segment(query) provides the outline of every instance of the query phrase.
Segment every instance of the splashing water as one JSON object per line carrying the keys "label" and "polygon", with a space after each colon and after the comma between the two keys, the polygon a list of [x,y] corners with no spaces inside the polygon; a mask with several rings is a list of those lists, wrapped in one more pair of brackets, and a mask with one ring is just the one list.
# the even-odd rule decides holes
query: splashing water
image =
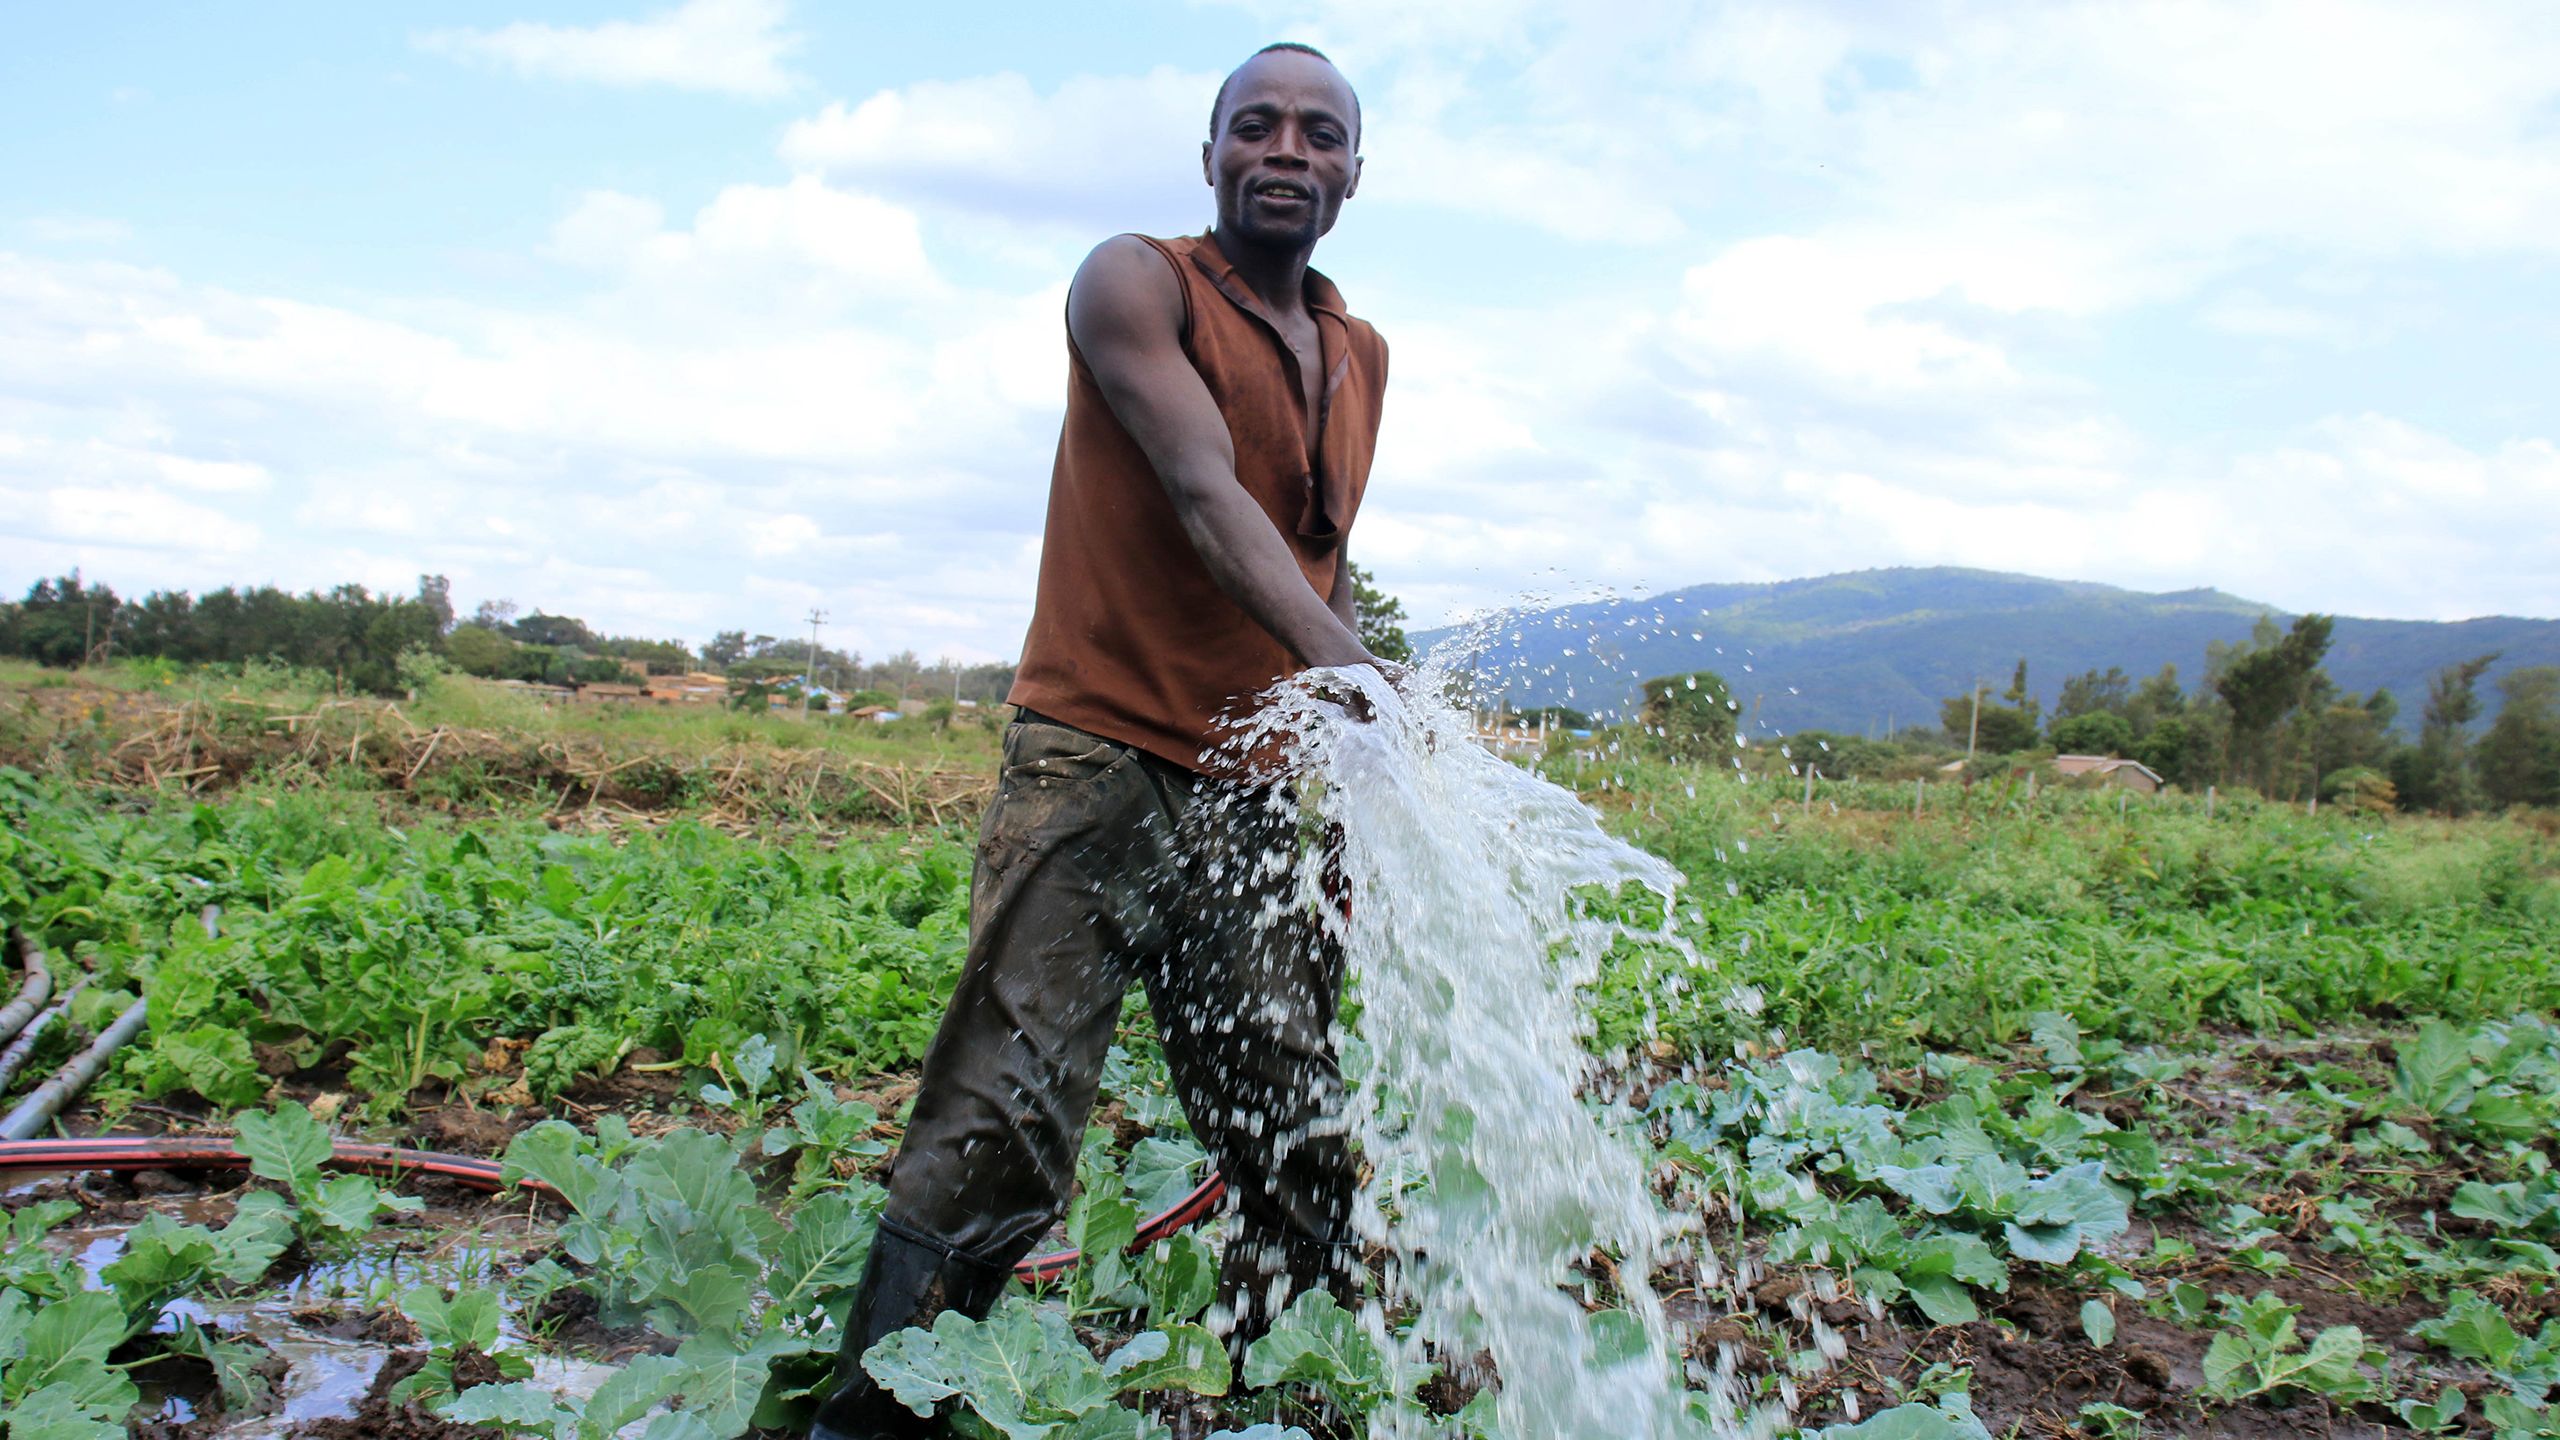
{"label": "splashing water", "polygon": [[[1495,1418],[1506,1436],[1624,1440],[1736,1432],[1732,1396],[1684,1389],[1676,1343],[1648,1279],[1683,1226],[1654,1198],[1634,1121],[1586,1097],[1597,1076],[1582,993],[1627,925],[1589,915],[1577,892],[1638,885],[1662,897],[1664,930],[1640,932],[1648,942],[1684,947],[1668,928],[1679,872],[1609,835],[1579,798],[1477,745],[1468,714],[1440,697],[1450,677],[1429,659],[1401,694],[1372,670],[1318,671],[1280,689],[1243,735],[1242,744],[1283,747],[1315,811],[1339,830],[1338,879],[1329,886],[1324,853],[1299,860],[1298,901],[1319,908],[1343,945],[1357,1017],[1347,1124],[1370,1169],[1353,1221],[1366,1239],[1390,1252],[1389,1301],[1414,1313],[1400,1356],[1419,1375],[1426,1344],[1453,1358],[1487,1352],[1499,1377]],[[1403,1437],[1439,1434],[1434,1417],[1403,1409],[1372,1417],[1374,1434]],[[1614,1283],[1617,1312],[1587,1315],[1585,1269]],[[1347,881],[1350,904],[1325,903]]]}

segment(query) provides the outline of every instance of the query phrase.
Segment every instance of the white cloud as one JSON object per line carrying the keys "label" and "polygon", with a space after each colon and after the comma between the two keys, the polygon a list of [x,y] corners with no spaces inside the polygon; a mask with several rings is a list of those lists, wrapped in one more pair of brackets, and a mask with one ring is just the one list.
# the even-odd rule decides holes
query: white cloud
{"label": "white cloud", "polygon": [[42,245],[69,247],[107,247],[125,244],[133,238],[132,228],[122,221],[104,217],[80,215],[38,215],[19,222],[18,228],[31,240]]}
{"label": "white cloud", "polygon": [[929,298],[941,289],[913,212],[867,194],[831,187],[812,174],[775,186],[744,184],[726,187],[696,214],[689,230],[663,229],[661,209],[654,201],[609,191],[590,192],[553,226],[549,250],[559,258],[625,274],[628,281],[663,293],[670,288],[710,289],[732,304],[742,291],[762,285],[805,322],[812,301],[847,302],[893,298],[911,301]]}
{"label": "white cloud", "polygon": [[[1074,75],[1044,93],[1020,74],[1006,73],[881,90],[854,106],[837,101],[787,129],[780,152],[789,164],[921,204],[991,217],[1006,225],[1060,226],[1088,236],[1130,230],[1167,235],[1199,230],[1214,208],[1199,163],[1219,75],[1159,67],[1139,76]],[[1644,244],[1677,236],[1684,226],[1675,206],[1636,187],[1598,132],[1563,136],[1515,124],[1487,127],[1477,122],[1482,98],[1454,85],[1405,85],[1367,102],[1362,145],[1370,171],[1357,205],[1438,210],[1493,218],[1575,239]]]}
{"label": "white cloud", "polygon": [[180,499],[166,491],[121,485],[117,486],[54,486],[35,493],[35,534],[58,541],[95,541],[123,548],[245,555],[262,539],[260,529],[214,509]]}
{"label": "white cloud", "polygon": [[850,107],[839,101],[790,126],[781,142],[781,156],[793,166],[913,201],[999,218],[1010,224],[1064,223],[1100,233],[1134,229],[1173,234],[1200,227],[1210,215],[1210,199],[1198,165],[1218,76],[1159,67],[1142,76],[1072,76],[1044,94],[1019,74],[1007,73],[883,90]]}
{"label": "white cloud", "polygon": [[802,42],[782,27],[788,8],[779,0],[690,0],[639,20],[616,20],[583,27],[520,21],[491,30],[447,29],[416,34],[412,43],[428,53],[510,69],[522,75],[629,86],[662,86],[770,99],[791,92],[797,82],[785,64]]}

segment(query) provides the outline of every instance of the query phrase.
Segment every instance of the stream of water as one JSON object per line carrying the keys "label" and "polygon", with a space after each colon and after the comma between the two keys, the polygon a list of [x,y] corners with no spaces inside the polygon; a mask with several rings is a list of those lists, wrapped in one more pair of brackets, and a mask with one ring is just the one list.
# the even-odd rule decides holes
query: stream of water
{"label": "stream of water", "polygon": [[[1551,1440],[1647,1440],[1742,1433],[1752,1427],[1735,1397],[1709,1377],[1684,1375],[1679,1342],[1648,1279],[1684,1240],[1683,1225],[1654,1195],[1636,1120],[1600,1099],[1586,994],[1611,947],[1628,936],[1673,948],[1702,973],[1709,965],[1667,930],[1636,929],[1593,912],[1590,897],[1642,886],[1668,915],[1683,877],[1668,864],[1609,835],[1580,799],[1476,743],[1469,713],[1441,697],[1451,678],[1427,661],[1400,691],[1372,670],[1314,673],[1280,692],[1248,732],[1251,741],[1284,744],[1316,813],[1340,830],[1337,857],[1313,846],[1300,860],[1300,901],[1326,913],[1347,956],[1354,1019],[1346,1045],[1350,1130],[1370,1168],[1354,1220],[1364,1237],[1392,1254],[1388,1303],[1414,1317],[1399,1353],[1418,1368],[1428,1346],[1448,1358],[1488,1355],[1499,1378],[1497,1414],[1502,1434]],[[1438,1434],[1443,1423],[1416,1412],[1372,1418],[1381,1437]],[[1351,898],[1347,908],[1325,903],[1328,863],[1337,864]],[[1365,1320],[1378,1338],[1394,1343],[1379,1309]],[[1684,1257],[1711,1269],[1714,1257],[1690,1242]],[[1609,1302],[1602,1313],[1585,1310],[1586,1293]]]}

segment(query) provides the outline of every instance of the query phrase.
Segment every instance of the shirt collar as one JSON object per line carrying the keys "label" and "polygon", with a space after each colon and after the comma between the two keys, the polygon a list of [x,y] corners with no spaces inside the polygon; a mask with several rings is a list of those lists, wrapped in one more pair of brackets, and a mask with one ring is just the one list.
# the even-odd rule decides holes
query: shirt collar
{"label": "shirt collar", "polygon": [[[1237,272],[1215,239],[1213,231],[1203,231],[1192,246],[1192,261],[1231,300],[1267,321],[1269,317],[1260,298]],[[1304,276],[1303,295],[1310,312],[1339,321],[1348,321],[1347,311],[1341,293],[1329,278],[1310,266]]]}

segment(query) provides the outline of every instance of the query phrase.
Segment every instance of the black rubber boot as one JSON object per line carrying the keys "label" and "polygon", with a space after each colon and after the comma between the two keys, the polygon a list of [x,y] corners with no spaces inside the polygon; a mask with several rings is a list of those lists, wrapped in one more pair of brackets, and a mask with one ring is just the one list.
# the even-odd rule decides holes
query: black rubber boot
{"label": "black rubber boot", "polygon": [[817,1410],[809,1440],[921,1440],[939,1429],[936,1417],[919,1416],[882,1387],[861,1367],[861,1357],[878,1341],[909,1326],[928,1325],[946,1309],[982,1319],[1002,1292],[1011,1268],[992,1265],[884,1218],[875,1234],[861,1287],[847,1321],[834,1390]]}
{"label": "black rubber boot", "polygon": [[1212,1333],[1222,1331],[1232,1360],[1240,1366],[1246,1350],[1269,1331],[1274,1322],[1296,1296],[1315,1290],[1328,1291],[1346,1310],[1356,1304],[1360,1259],[1357,1241],[1322,1241],[1301,1237],[1258,1239],[1250,1229],[1230,1240],[1222,1266],[1218,1298],[1210,1318]]}

